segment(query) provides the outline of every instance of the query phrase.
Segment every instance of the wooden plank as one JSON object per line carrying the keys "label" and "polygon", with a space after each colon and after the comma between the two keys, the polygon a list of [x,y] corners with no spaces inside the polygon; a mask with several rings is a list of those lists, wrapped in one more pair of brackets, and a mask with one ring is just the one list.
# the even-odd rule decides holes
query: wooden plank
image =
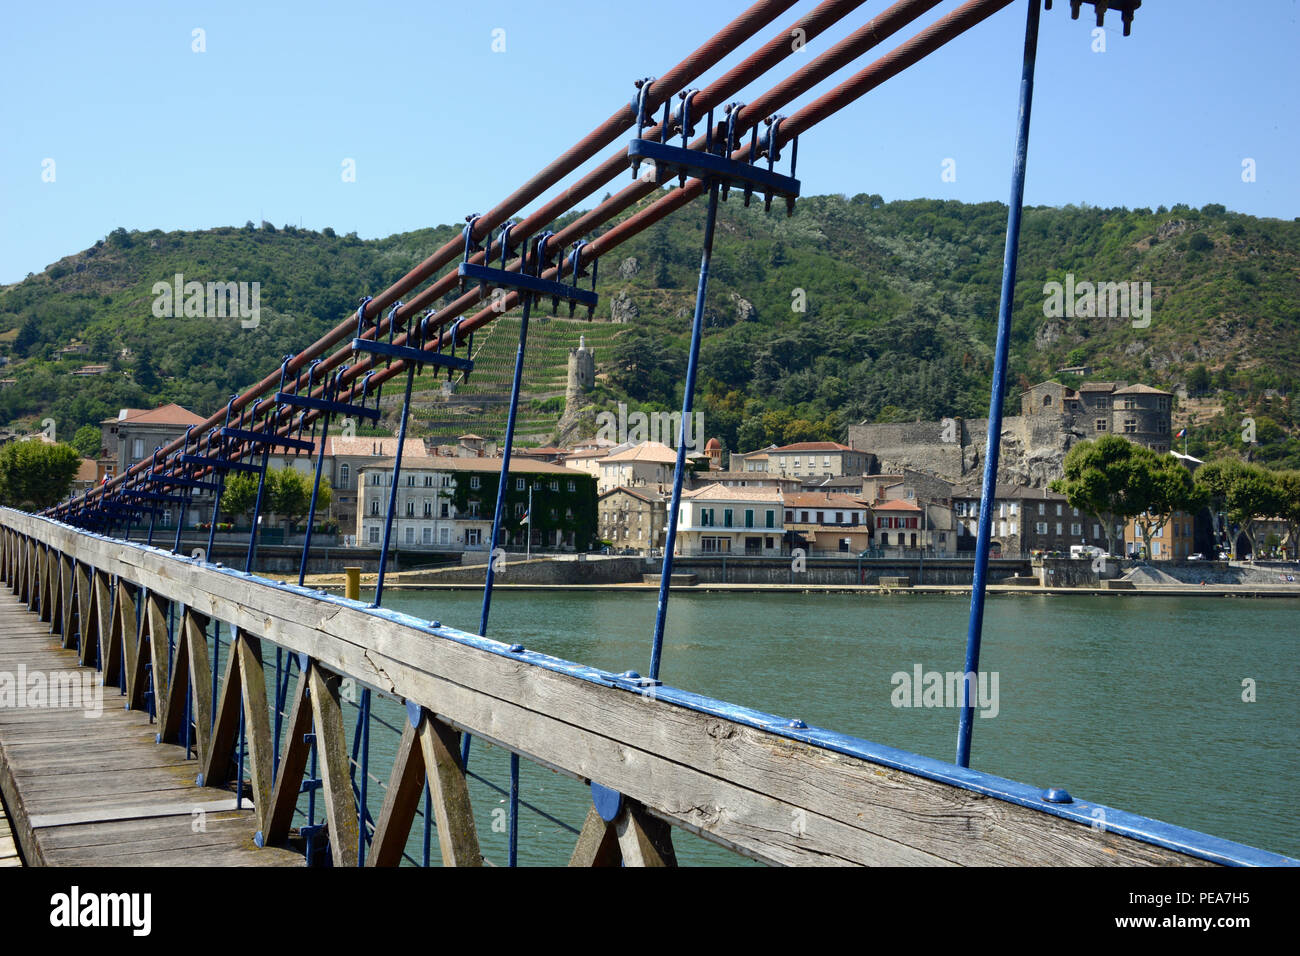
{"label": "wooden plank", "polygon": [[300,672],[286,727],[286,738],[270,802],[270,809],[263,819],[263,841],[266,846],[280,844],[287,838],[310,752],[310,746],[304,738],[311,731],[312,709],[307,693],[309,675]]}
{"label": "wooden plank", "polygon": [[134,635],[135,625],[134,598],[137,589],[125,580],[117,578],[112,595],[112,604],[108,635],[102,654],[101,663],[105,686],[125,687],[123,677],[129,655],[128,633]]}
{"label": "wooden plank", "polygon": [[180,626],[180,633],[175,643],[170,674],[167,681],[168,693],[158,709],[159,743],[180,743],[185,721],[186,706],[191,700],[189,649],[191,644],[186,635],[186,622],[190,615],[189,609],[184,609]]}
{"label": "wooden plank", "polygon": [[259,830],[264,824],[271,800],[274,753],[260,639],[242,632],[236,646],[236,652],[239,656],[239,673],[244,711],[247,758],[255,808],[259,819]]}
{"label": "wooden plank", "polygon": [[62,646],[68,648],[72,647],[75,639],[77,623],[75,618],[73,560],[70,555],[62,554],[58,556],[60,596],[59,630]]}
{"label": "wooden plank", "polygon": [[350,779],[349,758],[339,696],[340,677],[314,664],[308,674],[313,720],[316,731],[316,743],[333,863],[337,867],[357,867],[358,817]]}
{"label": "wooden plank", "polygon": [[224,679],[220,689],[215,719],[213,720],[208,743],[208,750],[202,762],[204,785],[211,787],[224,785],[231,777],[233,755],[238,744],[239,718],[241,707],[242,686],[239,676],[240,658],[235,647],[240,639],[237,631],[227,659]]}
{"label": "wooden plank", "polygon": [[141,644],[147,647],[150,665],[150,676],[154,697],[154,714],[161,714],[165,708],[168,696],[168,665],[170,640],[168,622],[169,602],[154,592],[149,592],[145,602],[147,641],[142,633]]}
{"label": "wooden plank", "polygon": [[444,866],[482,866],[482,859],[464,769],[460,755],[460,734],[444,722],[433,717],[425,710],[421,721],[418,736],[423,756],[442,858]]}
{"label": "wooden plank", "polygon": [[573,853],[568,865],[572,867],[617,867],[622,859],[617,833],[599,814],[594,807],[590,807]]}
{"label": "wooden plank", "polygon": [[208,656],[206,632],[210,622],[207,617],[197,612],[191,607],[186,607],[184,619],[184,637],[186,645],[186,657],[189,667],[188,681],[192,691],[192,714],[195,731],[197,753],[200,766],[205,766],[210,752],[212,712],[211,669]]}
{"label": "wooden plank", "polygon": [[78,662],[83,666],[95,666],[95,650],[98,640],[98,614],[94,604],[94,597],[92,592],[93,570],[88,571],[85,563],[77,562],[74,566],[74,605],[76,609],[78,625]]}
{"label": "wooden plank", "polygon": [[366,860],[367,867],[394,867],[400,864],[410,830],[415,818],[419,802],[425,792],[425,764],[419,734],[407,719],[404,724],[384,800]]}
{"label": "wooden plank", "polygon": [[641,806],[632,801],[625,801],[621,812],[614,822],[614,829],[625,866],[654,867],[676,867],[676,860],[669,824],[649,816]]}

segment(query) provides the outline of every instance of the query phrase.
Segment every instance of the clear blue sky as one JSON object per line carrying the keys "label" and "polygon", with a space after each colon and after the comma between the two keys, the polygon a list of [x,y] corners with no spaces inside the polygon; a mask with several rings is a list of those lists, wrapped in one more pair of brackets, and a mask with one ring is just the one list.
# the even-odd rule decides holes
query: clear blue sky
{"label": "clear blue sky", "polygon": [[[9,4],[0,44],[0,283],[12,282],[88,245],[115,228],[201,229],[262,219],[375,237],[446,222],[486,209],[630,98],[634,77],[664,72],[745,6],[713,0],[506,2],[147,3]],[[1063,0],[1043,16],[1026,200],[1029,204],[1156,205],[1222,203],[1234,210],[1287,219],[1300,216],[1299,30],[1296,0],[1146,0],[1127,39],[1114,12],[1107,18],[1104,53],[1094,52],[1089,6],[1075,22]],[[806,192],[1007,201],[1025,8],[1019,1],[820,126],[801,142],[799,171]],[[807,47],[813,55],[887,6],[875,1]],[[815,4],[804,0],[777,21],[782,29]],[[343,159],[356,161],[356,182],[341,181]],[[1241,181],[1245,158],[1255,160],[1256,182]],[[205,32],[206,53],[191,51],[196,27]],[[492,52],[493,30],[504,29],[505,52]],[[956,182],[940,178],[947,158],[955,160]],[[54,160],[54,182],[41,180],[46,159]],[[722,68],[759,44],[756,38]],[[954,6],[945,2],[923,24]]]}

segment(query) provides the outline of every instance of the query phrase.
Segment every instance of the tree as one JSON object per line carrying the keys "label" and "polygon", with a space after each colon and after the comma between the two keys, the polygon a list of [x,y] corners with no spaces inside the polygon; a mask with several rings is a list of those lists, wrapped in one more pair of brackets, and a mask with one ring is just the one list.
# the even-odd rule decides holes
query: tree
{"label": "tree", "polygon": [[1257,540],[1259,522],[1277,514],[1283,507],[1282,492],[1273,473],[1259,465],[1243,465],[1228,488],[1227,503],[1229,520],[1240,525],[1250,544],[1252,561],[1259,552]]}
{"label": "tree", "polygon": [[1284,543],[1292,558],[1300,558],[1300,471],[1291,470],[1278,473],[1274,476],[1280,493],[1280,507],[1277,516],[1283,519],[1287,526],[1287,536]]}
{"label": "tree", "polygon": [[1152,539],[1169,521],[1175,512],[1195,513],[1203,506],[1209,494],[1196,486],[1190,472],[1176,459],[1168,455],[1159,455],[1145,447],[1136,446],[1131,461],[1131,490],[1134,506],[1144,509],[1134,516],[1134,521],[1142,537],[1146,555],[1152,555]]}
{"label": "tree", "polygon": [[[283,469],[267,472],[267,498],[269,511],[280,516],[290,523],[306,515],[310,507],[312,488],[314,479],[293,468],[287,467]],[[317,515],[326,514],[332,501],[332,490],[327,480],[322,478],[317,500]]]}
{"label": "tree", "polygon": [[221,512],[233,518],[248,513],[253,507],[256,501],[258,486],[258,477],[246,472],[234,472],[227,477],[221,499]]}
{"label": "tree", "polygon": [[91,425],[85,425],[78,429],[73,438],[71,445],[82,458],[97,458],[101,449],[102,439],[101,430]]}
{"label": "tree", "polygon": [[33,439],[12,442],[0,449],[0,504],[33,510],[41,510],[52,506],[67,497],[80,466],[80,457],[71,446],[64,444],[49,444]]}
{"label": "tree", "polygon": [[1067,453],[1064,463],[1065,477],[1052,482],[1052,490],[1065,494],[1070,505],[1092,515],[1105,530],[1110,554],[1117,553],[1114,540],[1114,526],[1117,521],[1135,517],[1146,508],[1135,499],[1133,482],[1135,449],[1140,447],[1117,435],[1104,435],[1096,440],[1080,442]]}

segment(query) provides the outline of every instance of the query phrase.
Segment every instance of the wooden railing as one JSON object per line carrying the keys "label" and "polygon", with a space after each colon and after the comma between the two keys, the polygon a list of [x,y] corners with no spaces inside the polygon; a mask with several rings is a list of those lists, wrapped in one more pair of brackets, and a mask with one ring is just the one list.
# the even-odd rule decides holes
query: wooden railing
{"label": "wooden railing", "polygon": [[[443,864],[476,865],[482,860],[459,743],[466,732],[538,764],[595,785],[604,814],[591,808],[571,859],[576,864],[673,863],[672,826],[772,864],[1105,864],[1272,863],[1283,858],[1104,807],[1105,827],[1098,827],[1095,803],[1048,804],[1034,788],[663,686],[656,686],[388,611],[89,533],[39,517],[3,508],[0,512],[0,572],[15,594],[52,626],[66,647],[77,647],[81,664],[101,667],[109,683],[124,675],[128,707],[155,706],[161,744],[176,744],[193,732],[204,785],[218,787],[231,783],[242,714],[253,802],[262,843],[281,846],[289,836],[314,733],[330,851],[337,866],[358,864],[358,805],[352,789],[340,685],[345,678],[406,703],[407,717],[366,855],[366,866],[399,863],[427,781]],[[286,703],[284,746],[278,765],[263,660],[273,646],[298,656],[302,671]],[[233,635],[215,702],[207,632],[217,620]]]}

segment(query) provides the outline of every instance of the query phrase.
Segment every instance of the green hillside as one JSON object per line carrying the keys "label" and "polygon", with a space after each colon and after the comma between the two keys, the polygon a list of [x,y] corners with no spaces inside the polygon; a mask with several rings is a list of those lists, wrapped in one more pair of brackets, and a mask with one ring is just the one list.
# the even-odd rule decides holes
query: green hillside
{"label": "green hillside", "polygon": [[[884,203],[875,195],[806,197],[793,218],[742,206],[737,195],[722,207],[713,262],[700,383],[707,432],[734,449],[805,438],[842,438],[851,422],[986,415],[1006,211],[1003,205],[922,200]],[[249,224],[243,227],[176,233],[115,231],[96,245],[0,291],[0,349],[11,361],[0,373],[0,423],[24,428],[50,415],[63,435],[129,406],[174,401],[206,413],[345,317],[363,294],[375,294],[458,231],[451,225],[377,240]],[[1009,388],[1012,394],[1040,380],[1082,381],[1057,369],[1088,365],[1088,378],[1137,381],[1189,394],[1174,418],[1193,425],[1189,450],[1195,455],[1241,444],[1242,420],[1252,418],[1259,443],[1250,453],[1272,464],[1300,465],[1292,396],[1300,375],[1300,224],[1178,205],[1172,209],[1030,208],[1024,219]],[[601,262],[597,322],[552,319],[532,324],[520,437],[547,441],[562,411],[567,352],[584,333],[595,350],[600,376],[592,407],[674,408],[679,401],[702,236],[703,207],[698,203],[615,250]],[[428,372],[417,388],[415,423],[427,434],[501,434],[518,325],[508,320],[476,337],[478,372],[448,395]],[[261,322],[244,330],[237,319],[154,318],[152,286],[180,272],[187,280],[261,282]],[[1048,317],[1043,286],[1069,274],[1079,283],[1152,283],[1150,325],[1137,329],[1130,317]],[[103,376],[77,377],[68,373],[92,362],[111,366]]]}

